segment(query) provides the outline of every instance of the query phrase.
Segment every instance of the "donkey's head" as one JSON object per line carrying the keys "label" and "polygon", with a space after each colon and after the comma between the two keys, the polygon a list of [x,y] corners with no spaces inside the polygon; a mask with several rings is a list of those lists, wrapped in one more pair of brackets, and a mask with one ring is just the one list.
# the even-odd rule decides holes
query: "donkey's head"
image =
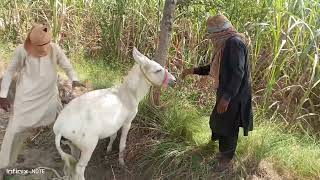
{"label": "donkey's head", "polygon": [[170,86],[174,86],[176,83],[176,78],[170,73],[169,73],[167,69],[166,69],[156,62],[151,60],[147,57],[142,54],[134,47],[133,52],[133,56],[135,61],[140,65],[140,69],[145,78],[151,85],[156,86],[165,86],[169,85]]}

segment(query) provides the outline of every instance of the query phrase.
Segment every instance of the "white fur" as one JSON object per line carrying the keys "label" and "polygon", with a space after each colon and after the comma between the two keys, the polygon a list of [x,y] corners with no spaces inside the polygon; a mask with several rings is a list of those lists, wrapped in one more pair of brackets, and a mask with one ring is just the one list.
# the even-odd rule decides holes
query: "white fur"
{"label": "white fur", "polygon": [[[150,60],[139,52],[135,47],[133,51],[133,56],[137,64],[132,68],[123,84],[117,87],[89,92],[73,100],[63,109],[54,125],[53,129],[56,136],[55,140],[57,149],[65,163],[65,173],[71,176],[72,180],[84,180],[84,172],[86,167],[97,144],[99,139],[110,137],[110,141],[106,151],[111,151],[113,142],[116,136],[117,131],[122,127],[122,131],[119,148],[119,162],[124,166],[124,151],[126,144],[127,135],[133,120],[137,113],[139,103],[149,91],[151,85],[161,86],[165,75],[167,72],[162,66],[155,62]],[[75,157],[77,153],[72,153],[72,156],[62,151],[60,144],[62,136],[68,140],[82,152],[79,160]],[[169,81],[171,83],[175,82],[175,78],[168,72]]]}

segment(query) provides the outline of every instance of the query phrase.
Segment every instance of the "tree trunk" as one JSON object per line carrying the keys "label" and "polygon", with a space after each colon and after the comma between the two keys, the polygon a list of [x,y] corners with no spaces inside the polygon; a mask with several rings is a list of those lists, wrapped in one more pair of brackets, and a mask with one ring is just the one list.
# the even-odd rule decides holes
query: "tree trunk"
{"label": "tree trunk", "polygon": [[[163,12],[163,16],[161,21],[159,38],[159,42],[157,50],[155,55],[155,59],[160,65],[165,66],[167,62],[168,56],[168,51],[170,43],[171,37],[172,27],[174,16],[174,12],[176,8],[177,2],[177,0],[166,0],[165,3]],[[160,88],[156,88],[150,96],[152,96],[150,99],[151,104],[154,105],[159,106],[160,104],[160,98],[161,90]]]}

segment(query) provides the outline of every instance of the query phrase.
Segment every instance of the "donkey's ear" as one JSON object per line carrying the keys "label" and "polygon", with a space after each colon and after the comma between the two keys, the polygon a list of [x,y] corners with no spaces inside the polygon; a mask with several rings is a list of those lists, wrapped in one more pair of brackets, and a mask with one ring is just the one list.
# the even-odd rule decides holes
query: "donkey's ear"
{"label": "donkey's ear", "polygon": [[141,53],[135,48],[137,47],[134,47],[133,50],[133,55],[134,59],[137,63],[141,65],[145,65],[147,63],[148,59],[148,58]]}

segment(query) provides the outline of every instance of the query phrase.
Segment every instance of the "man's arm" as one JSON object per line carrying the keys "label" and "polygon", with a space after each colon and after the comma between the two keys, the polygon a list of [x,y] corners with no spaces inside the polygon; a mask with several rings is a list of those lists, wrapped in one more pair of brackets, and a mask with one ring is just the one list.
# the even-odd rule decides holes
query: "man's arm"
{"label": "man's arm", "polygon": [[78,78],[69,60],[66,56],[62,49],[58,46],[60,45],[56,45],[56,49],[58,65],[62,68],[67,75],[70,80],[73,81],[78,81]]}
{"label": "man's arm", "polygon": [[1,83],[0,98],[7,98],[8,93],[10,85],[12,81],[13,76],[14,76],[17,71],[17,70],[21,65],[21,63],[24,59],[22,51],[21,46],[18,46],[16,49],[11,62],[8,66],[6,71],[4,75]]}
{"label": "man's arm", "polygon": [[209,75],[210,71],[211,63],[209,64],[204,66],[200,66],[193,69],[193,74],[202,75]]}

